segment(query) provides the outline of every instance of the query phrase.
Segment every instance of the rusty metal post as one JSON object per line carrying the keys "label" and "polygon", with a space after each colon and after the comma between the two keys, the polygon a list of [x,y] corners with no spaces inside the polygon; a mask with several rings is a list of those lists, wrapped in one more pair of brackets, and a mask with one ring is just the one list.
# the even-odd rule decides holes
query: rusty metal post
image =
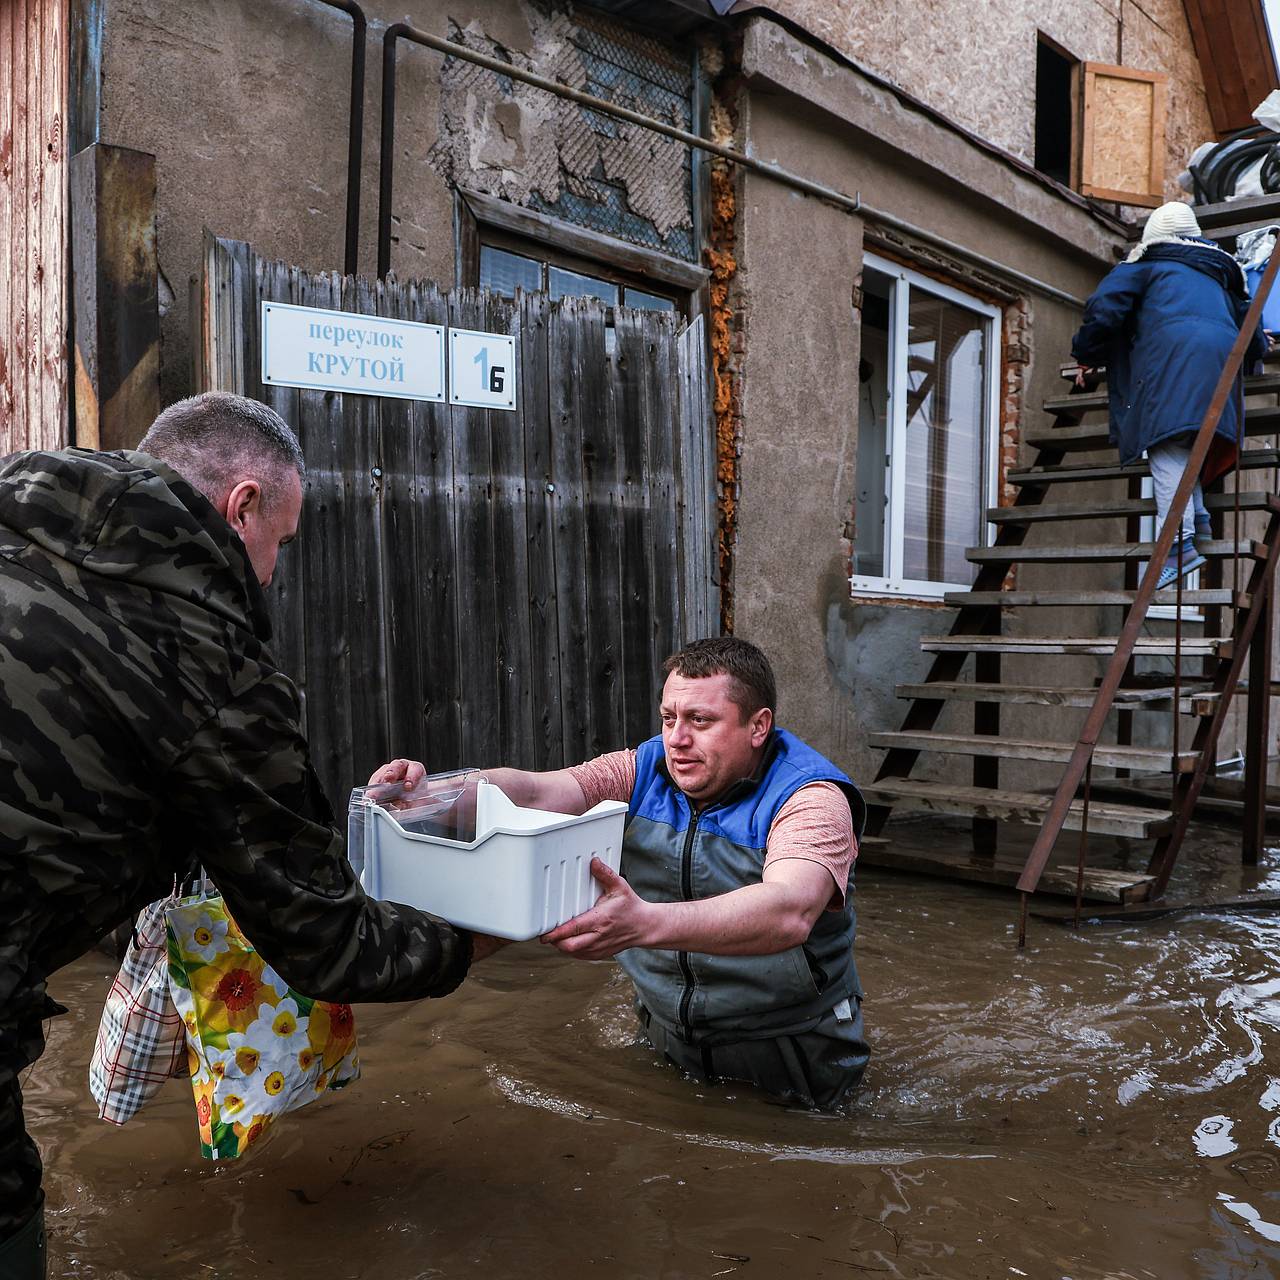
{"label": "rusty metal post", "polygon": [[1245,743],[1244,826],[1242,844],[1242,858],[1245,864],[1256,865],[1265,846],[1267,777],[1270,748],[1270,709],[1274,619],[1274,594],[1268,589],[1249,652],[1249,675]]}
{"label": "rusty metal post", "polygon": [[74,442],[81,447],[107,450],[134,447],[159,411],[159,326],[156,239],[156,160],[152,154],[96,142],[71,158],[71,208],[72,304],[74,343]]}

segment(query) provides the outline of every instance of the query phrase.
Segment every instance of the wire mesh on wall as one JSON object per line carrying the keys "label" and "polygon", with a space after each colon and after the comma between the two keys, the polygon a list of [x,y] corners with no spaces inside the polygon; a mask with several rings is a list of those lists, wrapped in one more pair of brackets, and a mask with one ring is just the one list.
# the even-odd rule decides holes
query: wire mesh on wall
{"label": "wire mesh on wall", "polygon": [[[615,238],[695,261],[693,166],[690,148],[640,127],[607,117],[494,72],[454,59],[446,59],[441,74],[441,118],[438,140],[428,154],[428,163],[449,180]],[[451,39],[498,56],[574,87],[685,129],[693,129],[693,54],[583,10],[525,5],[532,37],[529,55],[502,48],[473,26],[452,32]]]}

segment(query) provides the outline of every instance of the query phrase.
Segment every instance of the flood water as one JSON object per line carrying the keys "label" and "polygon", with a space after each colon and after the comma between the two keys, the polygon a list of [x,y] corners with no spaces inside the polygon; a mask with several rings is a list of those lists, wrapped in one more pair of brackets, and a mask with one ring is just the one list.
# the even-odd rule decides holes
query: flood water
{"label": "flood water", "polygon": [[[1073,930],[1032,920],[1028,949],[1016,952],[1014,895],[867,870],[858,876],[859,958],[873,1058],[861,1092],[842,1114],[827,1117],[782,1108],[740,1087],[710,1087],[682,1078],[635,1041],[628,986],[611,962],[577,963],[535,943],[507,948],[446,1000],[358,1010],[364,1079],[284,1119],[274,1137],[244,1162],[213,1166],[199,1158],[191,1091],[179,1080],[124,1130],[97,1121],[85,1080],[93,1033],[114,965],[97,953],[63,970],[52,989],[74,1012],[52,1024],[50,1050],[26,1081],[28,1117],[46,1156],[52,1274],[110,1280],[155,1277],[378,1277],[851,1277],[1269,1277],[1280,1270],[1280,912],[1184,916]],[[1280,851],[1257,873],[1242,873],[1232,835],[1201,837],[1185,856],[1173,889],[1280,889]],[[963,838],[929,826],[929,838]]]}

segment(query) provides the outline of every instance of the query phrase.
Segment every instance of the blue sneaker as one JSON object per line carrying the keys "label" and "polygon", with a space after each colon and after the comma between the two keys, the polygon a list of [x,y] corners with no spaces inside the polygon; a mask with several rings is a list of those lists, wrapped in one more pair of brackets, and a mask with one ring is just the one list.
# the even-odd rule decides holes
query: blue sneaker
{"label": "blue sneaker", "polygon": [[1206,516],[1196,518],[1194,525],[1194,542],[1197,548],[1212,540],[1212,529],[1210,519]]}
{"label": "blue sneaker", "polygon": [[1182,544],[1181,563],[1180,569],[1178,551],[1176,546],[1167,559],[1158,579],[1157,590],[1162,590],[1174,585],[1180,576],[1184,577],[1206,563],[1205,557],[1199,553],[1191,539],[1184,539]]}

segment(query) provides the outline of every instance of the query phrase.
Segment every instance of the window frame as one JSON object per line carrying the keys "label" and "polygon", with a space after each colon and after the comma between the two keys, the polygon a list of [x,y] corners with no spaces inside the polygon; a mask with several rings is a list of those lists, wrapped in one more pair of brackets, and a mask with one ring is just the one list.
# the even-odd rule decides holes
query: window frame
{"label": "window frame", "polygon": [[455,270],[458,283],[478,287],[481,244],[531,257],[555,266],[596,276],[611,283],[674,299],[676,312],[690,322],[705,309],[709,270],[661,252],[632,245],[488,195],[459,187],[455,189]]}
{"label": "window frame", "polygon": [[1001,420],[1000,416],[1003,310],[995,305],[892,260],[868,252],[863,255],[863,271],[870,269],[893,280],[889,302],[892,376],[888,389],[888,501],[886,505],[884,549],[885,575],[880,577],[851,573],[849,583],[852,598],[895,598],[925,602],[939,602],[948,592],[969,591],[973,583],[932,582],[902,577],[906,477],[903,465],[894,465],[893,459],[903,453],[906,435],[906,395],[909,301],[910,289],[917,288],[987,318],[988,326],[984,370],[987,382],[985,398],[985,489],[980,502],[982,545],[989,545],[995,527],[984,518],[987,509],[998,504]]}

